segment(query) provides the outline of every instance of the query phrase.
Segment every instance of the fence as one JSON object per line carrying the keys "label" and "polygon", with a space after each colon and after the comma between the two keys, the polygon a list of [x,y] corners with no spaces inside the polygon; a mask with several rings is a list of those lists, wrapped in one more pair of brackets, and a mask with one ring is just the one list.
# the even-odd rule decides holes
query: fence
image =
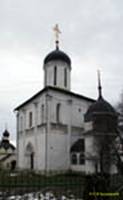
{"label": "fence", "polygon": [[[41,173],[34,173],[33,171],[29,171],[13,172],[2,170],[0,173],[0,199],[3,200],[20,200],[40,200],[38,199],[47,200],[55,200],[59,199],[64,200],[83,200],[81,199],[88,200],[113,200],[123,200],[123,176],[119,175],[105,176],[91,175],[87,175],[80,173],[71,173],[73,172],[65,173],[60,173],[55,174],[51,173],[46,175],[42,175]],[[105,196],[109,194],[112,196]],[[102,194],[102,196],[98,195]]]}
{"label": "fence", "polygon": [[[0,191],[1,199],[28,199],[27,196],[30,195],[39,197],[31,198],[33,199],[51,199],[50,196],[54,196],[56,200],[57,199],[63,199],[67,198],[72,199],[82,199],[84,186],[85,176],[81,174],[68,173],[62,174],[52,174],[45,175],[37,174],[33,172],[26,171],[20,172],[15,172],[1,171],[0,174]],[[49,194],[49,198],[48,198],[48,194]]]}

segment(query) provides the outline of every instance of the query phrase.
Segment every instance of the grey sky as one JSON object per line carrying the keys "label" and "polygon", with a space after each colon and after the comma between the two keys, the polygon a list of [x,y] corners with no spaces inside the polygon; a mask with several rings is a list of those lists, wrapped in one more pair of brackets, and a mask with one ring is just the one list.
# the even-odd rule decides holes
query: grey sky
{"label": "grey sky", "polygon": [[15,130],[16,124],[13,109],[21,103],[43,88],[43,70],[42,68],[44,56],[54,49],[54,35],[52,29],[55,24],[58,23],[62,32],[60,39],[60,48],[70,56],[72,60],[72,90],[87,96],[95,98],[97,97],[97,76],[96,72],[98,68],[102,70],[102,76],[103,92],[104,96],[110,103],[114,104],[118,101],[123,85],[122,77],[123,75],[122,59],[123,49],[123,0],[51,0],[0,0],[0,67],[1,71],[0,76],[0,92],[1,96],[0,101],[0,133],[2,133],[7,122],[8,128],[11,133],[11,139],[15,140]]}

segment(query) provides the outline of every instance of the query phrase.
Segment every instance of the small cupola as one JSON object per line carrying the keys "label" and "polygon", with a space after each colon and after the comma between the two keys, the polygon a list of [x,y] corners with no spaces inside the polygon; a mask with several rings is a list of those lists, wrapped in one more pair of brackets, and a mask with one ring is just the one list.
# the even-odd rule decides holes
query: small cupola
{"label": "small cupola", "polygon": [[85,122],[93,121],[93,129],[95,129],[103,132],[108,131],[112,131],[116,132],[117,126],[117,117],[118,117],[117,113],[110,103],[109,103],[103,98],[102,94],[102,90],[100,74],[98,71],[98,97],[97,101],[90,106],[85,115]]}
{"label": "small cupola", "polygon": [[3,133],[3,140],[5,141],[9,141],[9,138],[10,134],[6,128],[5,131]]}
{"label": "small cupola", "polygon": [[59,44],[59,34],[61,33],[57,24],[54,28],[56,40],[55,41],[55,50],[51,51],[44,59],[43,67],[44,69],[44,86],[51,86],[60,88],[70,90],[71,84],[71,60],[67,54],[61,50],[60,51]]}
{"label": "small cupola", "polygon": [[6,128],[2,135],[2,140],[0,142],[0,149],[3,148],[6,150],[10,149],[15,150],[15,148],[13,144],[11,144],[9,140],[10,134]]}
{"label": "small cupola", "polygon": [[5,131],[3,133],[2,139],[0,143],[0,148],[4,148],[5,150],[9,149],[10,144],[9,143],[9,137],[10,135],[7,129],[5,129]]}

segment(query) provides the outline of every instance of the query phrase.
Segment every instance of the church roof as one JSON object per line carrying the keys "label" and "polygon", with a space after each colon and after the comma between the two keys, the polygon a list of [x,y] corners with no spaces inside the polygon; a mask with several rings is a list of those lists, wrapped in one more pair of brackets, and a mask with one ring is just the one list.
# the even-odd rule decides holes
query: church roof
{"label": "church roof", "polygon": [[98,96],[99,94],[97,101],[92,104],[87,111],[85,115],[85,121],[90,121],[92,118],[94,114],[103,114],[110,115],[108,114],[112,115],[117,116],[117,114],[115,110],[110,103],[109,103],[105,100],[104,99],[102,95],[102,88],[101,83],[100,74],[98,71]]}
{"label": "church roof", "polygon": [[94,114],[106,114],[117,115],[116,111],[115,110],[112,106],[111,104],[110,104],[105,100],[101,97],[99,97],[97,101],[90,106],[86,114],[85,115],[85,120],[87,121],[91,119]]}
{"label": "church roof", "polygon": [[[84,136],[90,135],[88,136],[92,135],[95,136],[93,135],[98,136],[100,136],[100,132],[96,130],[93,129],[89,130],[88,130],[84,132],[83,133]],[[118,129],[115,129],[115,133],[117,137],[118,131]],[[109,135],[113,135],[114,137],[114,132],[112,133],[113,132],[109,133],[108,134]],[[104,134],[107,135],[107,133],[108,132],[103,132],[103,136]]]}
{"label": "church roof", "polygon": [[115,111],[111,104],[107,102],[107,101],[102,98],[99,98],[94,104],[90,106],[89,110],[92,112],[106,112],[115,113]]}
{"label": "church roof", "polygon": [[37,93],[29,99],[14,109],[14,111],[16,111],[23,107],[24,106],[29,103],[40,95],[49,90],[59,92],[63,94],[70,95],[68,96],[74,97],[85,100],[92,103],[96,101],[95,100],[91,98],[78,94],[64,89],[50,86],[46,86],[46,87]]}
{"label": "church roof", "polygon": [[10,149],[15,150],[15,149],[14,145],[9,142],[10,141],[2,140],[0,143],[0,149],[3,148],[6,150]]}
{"label": "church roof", "polygon": [[57,60],[61,60],[65,62],[69,65],[71,65],[71,61],[68,55],[62,51],[61,50],[60,51],[58,47],[57,49],[51,52],[46,56],[44,60],[44,64],[46,64],[51,61]]}
{"label": "church roof", "polygon": [[76,141],[72,146],[70,151],[73,152],[83,152],[85,147],[84,144],[84,139],[80,139]]}
{"label": "church roof", "polygon": [[7,154],[7,155],[1,158],[0,157],[0,161],[2,161],[2,162],[6,160],[12,156],[14,154]]}

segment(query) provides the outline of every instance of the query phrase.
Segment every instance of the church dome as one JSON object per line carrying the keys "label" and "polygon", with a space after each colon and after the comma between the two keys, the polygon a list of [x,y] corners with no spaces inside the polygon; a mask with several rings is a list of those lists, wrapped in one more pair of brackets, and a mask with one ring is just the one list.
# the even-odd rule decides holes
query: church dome
{"label": "church dome", "polygon": [[10,134],[6,128],[5,131],[3,133],[3,137],[1,141],[0,142],[0,149],[3,148],[6,150],[10,149],[15,150],[15,149],[14,145],[9,142],[9,138]]}
{"label": "church dome", "polygon": [[91,119],[94,114],[104,114],[117,115],[117,114],[115,110],[112,106],[111,104],[110,104],[105,100],[101,97],[99,97],[97,101],[90,106],[85,116],[85,119]]}
{"label": "church dome", "polygon": [[100,74],[98,74],[98,90],[99,96],[96,102],[91,105],[88,109],[85,115],[85,121],[89,121],[92,120],[93,116],[96,115],[96,116],[98,115],[102,116],[101,115],[103,116],[104,115],[111,115],[115,117],[117,117],[117,114],[115,110],[110,103],[109,103],[105,100],[104,99],[102,96],[102,89],[101,85]]}
{"label": "church dome", "polygon": [[58,47],[57,49],[51,52],[46,56],[44,60],[44,64],[46,64],[51,61],[58,60],[64,61],[65,62],[69,65],[71,66],[71,61],[68,55],[62,51],[61,50],[60,51]]}
{"label": "church dome", "polygon": [[9,133],[6,129],[3,133],[3,137],[9,137],[10,134]]}

